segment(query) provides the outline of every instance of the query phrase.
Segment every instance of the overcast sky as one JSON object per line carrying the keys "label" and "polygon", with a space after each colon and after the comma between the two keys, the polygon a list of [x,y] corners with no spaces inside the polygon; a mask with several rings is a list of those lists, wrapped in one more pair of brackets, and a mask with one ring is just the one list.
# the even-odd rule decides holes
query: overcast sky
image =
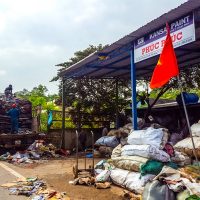
{"label": "overcast sky", "polygon": [[14,92],[22,90],[25,88],[29,90],[40,84],[46,85],[50,93],[56,93],[58,82],[49,83],[52,77],[56,75],[57,68],[55,65],[68,60],[76,51],[85,49],[91,44],[95,45],[102,44],[110,44],[140,27],[141,26],[185,2],[187,0],[0,0],[0,92],[3,92],[8,85],[12,84],[14,88]]}

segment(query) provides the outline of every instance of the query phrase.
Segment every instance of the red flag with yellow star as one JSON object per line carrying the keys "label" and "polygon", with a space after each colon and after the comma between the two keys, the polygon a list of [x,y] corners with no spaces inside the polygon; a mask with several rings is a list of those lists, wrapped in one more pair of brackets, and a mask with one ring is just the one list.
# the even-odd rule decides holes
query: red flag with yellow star
{"label": "red flag with yellow star", "polygon": [[155,88],[159,88],[166,84],[171,78],[178,75],[179,74],[179,70],[176,57],[173,46],[171,37],[170,36],[170,31],[168,25],[166,25],[167,31],[167,35],[165,43],[163,49],[161,53],[157,64],[154,70],[150,83],[150,88],[154,89]]}

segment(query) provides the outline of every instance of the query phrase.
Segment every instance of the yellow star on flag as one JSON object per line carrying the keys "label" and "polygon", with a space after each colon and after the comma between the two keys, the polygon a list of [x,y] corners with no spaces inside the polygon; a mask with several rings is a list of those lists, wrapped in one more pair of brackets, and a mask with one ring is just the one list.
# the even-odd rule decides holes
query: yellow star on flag
{"label": "yellow star on flag", "polygon": [[157,65],[162,65],[161,61],[160,60],[159,58]]}

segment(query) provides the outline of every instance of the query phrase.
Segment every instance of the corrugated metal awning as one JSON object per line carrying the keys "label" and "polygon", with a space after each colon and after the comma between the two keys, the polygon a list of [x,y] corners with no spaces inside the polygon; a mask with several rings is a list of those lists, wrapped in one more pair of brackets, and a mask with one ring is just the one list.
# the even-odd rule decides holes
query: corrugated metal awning
{"label": "corrugated metal awning", "polygon": [[[154,20],[126,36],[115,42],[100,52],[95,52],[79,62],[64,70],[59,74],[60,77],[69,78],[89,77],[90,78],[130,78],[130,51],[133,46],[134,41],[140,38],[149,33],[158,29],[164,25],[166,21],[170,23],[171,22],[184,15],[194,11],[195,17],[195,21],[196,41],[186,45],[179,47],[175,49],[178,61],[179,67],[181,68],[190,66],[195,64],[200,63],[200,55],[199,57],[200,49],[200,0],[190,0],[185,3]],[[137,79],[139,79],[151,76],[152,73],[158,59],[158,56],[155,56],[146,60],[136,63],[136,73]],[[103,53],[107,59],[103,60],[99,60],[99,54]]]}

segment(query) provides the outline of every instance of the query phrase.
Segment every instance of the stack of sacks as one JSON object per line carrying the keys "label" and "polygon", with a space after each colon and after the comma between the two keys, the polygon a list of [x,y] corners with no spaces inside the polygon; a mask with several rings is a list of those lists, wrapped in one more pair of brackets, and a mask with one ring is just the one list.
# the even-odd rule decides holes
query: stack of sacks
{"label": "stack of sacks", "polygon": [[[192,155],[194,158],[193,147],[192,143],[191,138],[186,138],[184,139],[179,142],[174,146],[175,150],[179,151],[186,154],[191,157]],[[198,158],[200,158],[200,137],[193,137],[194,142],[197,155]]]}
{"label": "stack of sacks", "polygon": [[[186,154],[190,157],[192,156],[194,157],[192,141],[190,137],[188,138],[186,138],[182,140],[177,143],[176,144],[174,147],[176,150]],[[195,147],[196,151],[197,157],[200,158],[200,121],[197,123],[192,125],[191,128],[192,133]]]}
{"label": "stack of sacks", "polygon": [[127,124],[120,128],[120,131],[124,132],[128,134],[130,134],[131,131],[133,127],[132,123],[128,123],[130,124]]}
{"label": "stack of sacks", "polygon": [[119,143],[119,139],[115,136],[104,136],[100,138],[95,142],[95,146],[99,148],[99,152],[104,155],[111,155],[112,151]]}
{"label": "stack of sacks", "polygon": [[143,157],[149,159],[153,159],[158,160],[163,162],[167,162],[170,160],[170,156],[164,151],[162,150],[165,146],[168,140],[169,135],[166,129],[158,128],[160,129],[155,129],[151,127],[150,127],[145,130],[132,131],[127,140],[128,145],[123,146],[121,151],[121,155],[124,156],[138,156]]}
{"label": "stack of sacks", "polygon": [[6,113],[10,108],[11,110],[12,104],[16,104],[18,109],[20,109],[19,123],[19,127],[25,129],[31,129],[32,119],[32,106],[30,101],[16,98],[14,98],[8,101],[0,100],[0,130],[3,132],[9,132],[11,128],[10,117]]}
{"label": "stack of sacks", "polygon": [[131,172],[127,170],[124,170],[116,168],[116,169],[111,170],[111,172],[110,176],[113,183],[120,186],[124,187],[133,192],[136,194],[142,194],[142,193],[144,189],[145,184],[150,181],[156,176],[152,175],[146,175],[142,177],[141,177],[140,173],[136,172]]}
{"label": "stack of sacks", "polygon": [[139,172],[140,170],[141,165],[146,163],[149,159],[152,159],[157,160],[163,162],[168,162],[170,161],[170,157],[166,152],[162,150],[167,142],[168,140],[169,135],[166,129],[155,129],[151,127],[150,126],[147,130],[143,130],[133,131],[131,133],[128,137],[127,142],[129,144],[122,146],[121,144],[116,147],[113,151],[111,156],[112,162],[113,163],[115,167],[126,170]]}
{"label": "stack of sacks", "polygon": [[145,130],[132,131],[128,137],[127,142],[124,146],[120,144],[113,150],[111,157],[111,163],[116,167],[113,171],[112,169],[110,177],[115,184],[120,185],[136,193],[141,194],[144,188],[145,184],[153,179],[162,169],[164,165],[167,165],[174,168],[177,168],[177,165],[171,162],[171,159],[169,154],[163,150],[166,145],[168,141],[169,135],[168,130],[163,128],[155,129],[150,127]]}
{"label": "stack of sacks", "polygon": [[121,153],[122,146],[120,143],[113,151],[111,157],[111,161],[114,166],[118,168],[126,170],[139,172],[141,164],[142,164],[146,163],[148,159],[143,157],[135,156],[122,156]]}

